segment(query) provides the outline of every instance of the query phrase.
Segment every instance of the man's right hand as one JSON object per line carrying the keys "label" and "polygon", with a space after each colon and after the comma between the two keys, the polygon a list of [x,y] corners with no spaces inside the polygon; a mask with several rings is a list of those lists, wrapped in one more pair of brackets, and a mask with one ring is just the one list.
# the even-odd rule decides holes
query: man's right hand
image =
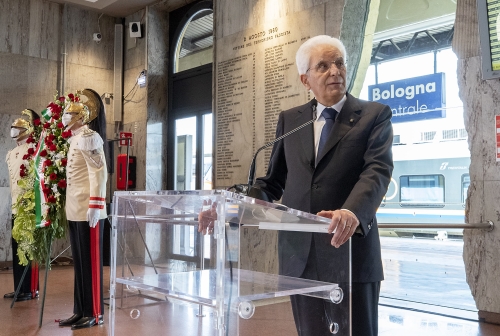
{"label": "man's right hand", "polygon": [[217,218],[217,214],[216,210],[217,206],[217,202],[213,202],[209,199],[203,201],[203,206],[198,216],[198,222],[199,220],[198,228],[198,232],[200,232],[204,235],[208,233],[209,234],[213,234],[214,223]]}

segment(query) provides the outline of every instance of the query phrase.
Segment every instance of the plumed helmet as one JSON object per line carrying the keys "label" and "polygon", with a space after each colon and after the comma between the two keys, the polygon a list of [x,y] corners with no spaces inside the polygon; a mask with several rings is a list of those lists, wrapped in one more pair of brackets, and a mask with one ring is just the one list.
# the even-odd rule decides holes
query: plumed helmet
{"label": "plumed helmet", "polygon": [[33,122],[34,120],[39,119],[39,117],[37,113],[30,109],[26,109],[21,112],[22,115],[26,115],[29,119],[22,118],[18,118],[12,123],[11,127],[21,128],[25,130],[19,133],[18,138],[23,138],[27,136],[32,133],[34,129]]}
{"label": "plumed helmet", "polygon": [[73,113],[74,115],[71,121],[67,126],[70,127],[80,119],[84,124],[88,124],[97,117],[99,110],[99,103],[94,94],[88,89],[84,89],[86,90],[76,92],[81,96],[79,101],[70,102],[66,107],[64,111],[66,113]]}

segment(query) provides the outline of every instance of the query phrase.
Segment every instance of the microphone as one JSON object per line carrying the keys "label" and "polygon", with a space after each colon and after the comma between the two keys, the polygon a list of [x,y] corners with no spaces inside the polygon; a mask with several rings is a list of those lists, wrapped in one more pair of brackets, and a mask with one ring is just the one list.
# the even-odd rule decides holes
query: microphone
{"label": "microphone", "polygon": [[317,118],[317,113],[316,108],[317,104],[317,100],[313,97],[312,104],[313,114],[313,118],[309,121],[288,132],[284,134],[272,141],[267,143],[263,146],[258,149],[253,157],[249,170],[248,183],[246,191],[247,193],[253,185],[255,180],[256,158],[260,151],[269,147],[273,145],[277,142],[283,139],[299,130],[313,123]]}

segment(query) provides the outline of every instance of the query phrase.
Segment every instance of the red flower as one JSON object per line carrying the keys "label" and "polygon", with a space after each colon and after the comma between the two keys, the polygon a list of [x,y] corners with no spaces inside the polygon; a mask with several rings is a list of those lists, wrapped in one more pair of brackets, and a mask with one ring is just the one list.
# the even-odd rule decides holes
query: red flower
{"label": "red flower", "polygon": [[52,195],[50,195],[47,200],[48,203],[56,203],[56,198]]}
{"label": "red flower", "polygon": [[44,167],[52,166],[53,164],[51,160],[45,160],[44,163]]}
{"label": "red flower", "polygon": [[60,118],[60,114],[57,112],[53,114],[52,117],[54,120],[58,120]]}
{"label": "red flower", "polygon": [[66,101],[65,100],[65,98],[66,97],[63,96],[59,97],[59,101],[62,102]]}
{"label": "red flower", "polygon": [[68,98],[69,98],[73,101],[74,101],[74,97],[75,98],[73,94],[71,92],[69,95],[68,93]]}
{"label": "red flower", "polygon": [[21,170],[25,170],[26,168],[24,164],[21,164],[20,168]]}
{"label": "red flower", "polygon": [[25,170],[23,169],[20,170],[20,175],[22,178],[26,176],[27,175]]}
{"label": "red flower", "polygon": [[[61,108],[60,105],[59,105],[55,103],[51,103],[49,106],[51,110],[53,118],[55,114],[59,114],[61,112]],[[56,119],[58,119],[57,117]]]}
{"label": "red flower", "polygon": [[51,191],[51,189],[46,187],[45,188],[45,184],[42,188],[42,190],[44,193],[44,194],[48,195]]}
{"label": "red flower", "polygon": [[28,148],[27,154],[28,153],[30,155],[34,154],[34,149],[32,148]]}
{"label": "red flower", "polygon": [[58,182],[58,187],[61,188],[66,188],[67,184],[65,179],[63,179]]}
{"label": "red flower", "polygon": [[57,151],[57,147],[56,145],[51,143],[49,146],[49,149],[54,152]]}
{"label": "red flower", "polygon": [[64,127],[63,123],[61,122],[60,121],[57,125],[57,126],[59,129],[63,129]]}
{"label": "red flower", "polygon": [[79,102],[80,98],[79,97],[75,97],[74,101],[77,102]]}
{"label": "red flower", "polygon": [[55,139],[55,135],[51,133],[47,136],[47,138],[45,139],[52,141]]}
{"label": "red flower", "polygon": [[[40,156],[45,157],[47,156],[47,152],[45,149],[40,152]],[[28,152],[29,154],[29,149]]]}
{"label": "red flower", "polygon": [[43,128],[48,129],[50,127],[50,123],[49,122],[45,122],[47,123],[44,123]]}
{"label": "red flower", "polygon": [[67,158],[63,158],[62,160],[61,158],[61,164],[63,167],[67,166]]}
{"label": "red flower", "polygon": [[46,221],[45,225],[48,226],[50,226],[51,225],[51,221],[50,220],[46,220]]}
{"label": "red flower", "polygon": [[23,157],[23,160],[27,160],[29,158],[29,154],[25,154]]}
{"label": "red flower", "polygon": [[30,136],[29,136],[26,141],[26,143],[29,143],[27,144],[32,143],[34,142],[34,141],[32,137]]}
{"label": "red flower", "polygon": [[55,173],[51,173],[49,176],[50,180],[56,180],[57,178],[57,174]]}
{"label": "red flower", "polygon": [[41,120],[39,119],[35,119],[33,122],[35,126],[40,126],[41,124]]}
{"label": "red flower", "polygon": [[71,137],[71,130],[67,130],[69,131],[63,131],[61,135],[64,139],[66,139],[70,137]]}

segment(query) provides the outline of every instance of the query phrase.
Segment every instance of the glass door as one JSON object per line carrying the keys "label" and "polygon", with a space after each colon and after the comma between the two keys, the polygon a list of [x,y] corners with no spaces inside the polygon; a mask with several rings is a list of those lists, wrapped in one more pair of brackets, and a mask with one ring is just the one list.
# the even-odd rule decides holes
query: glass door
{"label": "glass door", "polygon": [[[212,113],[198,113],[198,115],[175,119],[175,129],[174,137],[175,141],[174,170],[174,190],[208,190],[212,189],[212,117]],[[187,261],[197,262],[201,251],[203,251],[203,258],[210,258],[210,235],[203,236],[203,241],[199,241],[201,236],[198,234],[195,226],[177,225],[173,225],[172,236],[172,255],[181,256]]]}

